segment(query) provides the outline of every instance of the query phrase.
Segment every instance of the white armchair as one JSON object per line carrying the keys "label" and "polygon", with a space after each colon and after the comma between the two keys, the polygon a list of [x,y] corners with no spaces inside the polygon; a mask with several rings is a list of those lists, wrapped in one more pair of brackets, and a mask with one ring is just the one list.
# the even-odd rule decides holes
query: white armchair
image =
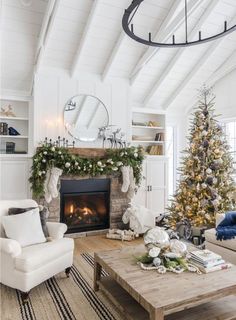
{"label": "white armchair", "polygon": [[67,230],[67,226],[61,223],[47,222],[47,225],[50,237],[52,241],[47,242],[24,247],[22,248],[18,242],[14,240],[6,238],[1,221],[1,217],[8,214],[8,209],[11,207],[16,207],[25,208],[38,206],[36,202],[32,200],[18,200],[14,201],[4,200],[0,202],[0,256],[1,260],[0,281],[3,284],[21,291],[24,300],[26,300],[28,296],[28,292],[34,287],[60,272],[65,271],[68,277],[73,261],[74,240],[70,238],[64,238],[64,234]]}

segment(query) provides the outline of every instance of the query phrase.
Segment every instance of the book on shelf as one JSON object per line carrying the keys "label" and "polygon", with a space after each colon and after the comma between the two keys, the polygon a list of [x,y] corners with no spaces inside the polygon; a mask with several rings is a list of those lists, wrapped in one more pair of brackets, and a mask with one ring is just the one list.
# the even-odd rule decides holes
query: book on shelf
{"label": "book on shelf", "polygon": [[163,146],[159,145],[155,145],[153,146],[149,146],[147,149],[148,154],[151,155],[163,155]]}
{"label": "book on shelf", "polygon": [[157,133],[155,137],[155,141],[164,141],[164,134],[162,131],[161,133]]}

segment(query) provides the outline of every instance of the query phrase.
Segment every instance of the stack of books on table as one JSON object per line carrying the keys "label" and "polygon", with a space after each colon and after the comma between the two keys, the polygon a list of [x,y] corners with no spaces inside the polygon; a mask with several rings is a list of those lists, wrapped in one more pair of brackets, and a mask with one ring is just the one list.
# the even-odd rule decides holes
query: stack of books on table
{"label": "stack of books on table", "polygon": [[207,273],[211,272],[230,268],[232,266],[230,263],[226,263],[222,258],[221,256],[209,250],[199,250],[195,251],[190,252],[190,262],[199,268],[200,272]]}

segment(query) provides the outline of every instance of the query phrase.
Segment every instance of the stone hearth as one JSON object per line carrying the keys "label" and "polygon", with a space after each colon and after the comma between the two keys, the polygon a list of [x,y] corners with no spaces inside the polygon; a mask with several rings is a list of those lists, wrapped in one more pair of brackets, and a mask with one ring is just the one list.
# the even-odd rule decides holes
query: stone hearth
{"label": "stone hearth", "polygon": [[[122,221],[122,216],[126,210],[130,201],[128,198],[126,193],[121,192],[122,178],[115,175],[113,176],[108,176],[104,175],[104,176],[95,177],[96,179],[100,179],[109,178],[111,182],[110,187],[110,228],[115,228],[124,229],[125,227]],[[69,151],[74,154],[78,154],[82,157],[91,158],[96,157],[101,158],[105,155],[106,151],[105,149],[99,149],[93,148],[95,149],[79,148],[73,148]],[[59,196],[51,201],[47,206],[48,206],[50,214],[48,220],[51,221],[60,222],[60,209],[61,205],[60,200],[60,193],[59,191]],[[63,180],[76,180],[93,179],[93,177],[87,176],[82,177],[80,176],[64,175],[60,177],[59,186],[58,186],[60,191],[60,181]],[[91,233],[95,233],[92,230]]]}

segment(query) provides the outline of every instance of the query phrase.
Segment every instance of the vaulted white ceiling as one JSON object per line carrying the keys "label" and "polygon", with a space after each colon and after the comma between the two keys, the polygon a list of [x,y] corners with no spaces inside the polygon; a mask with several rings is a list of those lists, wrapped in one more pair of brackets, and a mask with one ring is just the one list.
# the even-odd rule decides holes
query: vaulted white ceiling
{"label": "vaulted white ceiling", "polygon": [[[34,73],[39,71],[43,67],[50,67],[67,70],[71,76],[76,78],[81,72],[98,73],[103,81],[108,81],[114,77],[122,77],[130,79],[133,100],[139,104],[166,109],[178,106],[186,107],[195,95],[197,89],[205,82],[214,83],[218,78],[236,67],[236,31],[218,40],[197,46],[185,48],[151,48],[138,43],[126,36],[122,30],[121,21],[124,10],[130,4],[132,0],[2,0],[1,30],[2,36],[1,63],[1,85],[3,89],[20,90],[31,90]],[[167,42],[171,39],[173,32],[178,40],[182,39],[184,35],[184,0],[144,0],[134,19],[135,31],[143,37],[147,37],[150,30],[156,39]],[[188,0],[189,16],[189,39],[196,39],[198,35],[200,29],[204,37],[222,31],[225,19],[229,27],[236,23],[236,0]]]}

